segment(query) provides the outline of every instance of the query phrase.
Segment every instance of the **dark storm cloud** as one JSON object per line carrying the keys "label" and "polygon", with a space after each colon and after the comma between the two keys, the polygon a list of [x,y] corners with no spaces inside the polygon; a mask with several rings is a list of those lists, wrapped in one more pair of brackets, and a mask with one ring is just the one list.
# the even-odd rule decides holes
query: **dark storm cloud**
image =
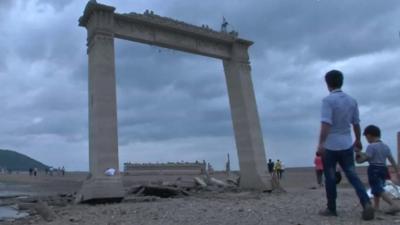
{"label": "dark storm cloud", "polygon": [[[345,90],[359,100],[363,123],[381,123],[386,133],[393,133],[400,125],[400,121],[387,122],[384,118],[394,118],[400,111],[396,104],[399,93],[398,66],[400,49],[398,39],[400,4],[396,0],[380,1],[287,0],[251,1],[146,1],[119,1],[105,0],[99,2],[116,6],[117,12],[142,11],[152,8],[157,13],[189,22],[197,25],[206,24],[218,30],[224,15],[241,36],[256,42],[250,49],[252,73],[259,111],[269,156],[282,158],[291,165],[310,165],[309,157],[313,155],[318,129],[321,98],[327,94],[322,74],[333,67],[343,70],[346,76]],[[56,149],[69,166],[86,169],[87,156],[87,75],[86,30],[76,24],[87,1],[60,1],[38,0],[34,1],[0,1],[0,31],[5,34],[0,36],[0,81],[3,87],[0,93],[0,104],[4,106],[0,118],[0,142],[9,148],[18,148],[45,160],[64,163],[50,154],[52,149]],[[118,102],[119,145],[123,156],[147,161],[168,160],[179,160],[177,156],[190,160],[206,158],[214,163],[220,162],[226,152],[234,153],[233,133],[224,74],[221,61],[217,60],[147,45],[115,40]],[[27,17],[14,16],[23,14]]]}
{"label": "dark storm cloud", "polygon": [[61,11],[67,6],[73,2],[74,1],[68,0],[38,0],[37,3],[39,5],[49,5],[55,9],[57,11]]}
{"label": "dark storm cloud", "polygon": [[393,20],[394,15],[399,14],[399,3],[396,1],[388,1],[384,3],[376,1],[325,1],[263,1],[257,8],[250,4],[242,5],[241,10],[248,12],[249,16],[245,16],[240,19],[236,17],[236,21],[243,30],[244,33],[255,39],[257,43],[261,44],[261,48],[293,49],[297,51],[305,48],[312,55],[316,58],[333,60],[376,51],[380,51],[392,47],[397,44],[396,35],[399,23],[397,20]]}
{"label": "dark storm cloud", "polygon": [[[361,1],[349,0],[333,1],[329,0],[281,1],[219,1],[215,3],[200,1],[195,2],[187,1],[174,4],[167,13],[172,15],[177,14],[182,18],[198,24],[205,23],[211,24],[214,28],[219,29],[219,24],[223,14],[233,26],[243,36],[255,41],[252,51],[257,54],[261,52],[266,48],[289,49],[299,50],[306,49],[313,58],[319,58],[333,60],[387,49],[397,45],[398,41],[397,35],[400,24],[395,18],[400,12],[399,2],[395,0],[390,0],[383,3],[379,1]],[[198,10],[189,10],[194,8]]]}
{"label": "dark storm cloud", "polygon": [[117,42],[117,53],[116,57],[117,71],[119,83],[119,87],[123,89],[140,89],[144,91],[155,92],[165,87],[171,86],[174,90],[183,92],[198,98],[207,98],[218,97],[226,93],[224,79],[224,74],[221,62],[213,59],[208,59],[204,57],[196,56],[169,50],[141,45],[128,45],[124,43]]}
{"label": "dark storm cloud", "polygon": [[[122,42],[117,41],[116,50],[119,108],[120,143],[138,140],[160,140],[178,138],[186,138],[196,136],[222,136],[231,134],[231,124],[222,63],[215,60],[145,45]],[[217,108],[209,104],[213,100],[224,96],[223,109],[221,109],[219,99]]]}
{"label": "dark storm cloud", "polygon": [[361,60],[366,63],[361,64],[357,70],[353,71],[349,71],[349,78],[348,80],[351,84],[351,90],[357,95],[360,103],[365,106],[378,106],[390,108],[398,106],[397,102],[399,94],[400,80],[393,78],[400,73],[400,70],[397,65],[399,60],[398,51],[389,51],[385,53],[358,59],[354,59],[354,64],[359,64]]}
{"label": "dark storm cloud", "polygon": [[15,2],[16,1],[10,0],[3,0],[1,1],[0,2],[0,12],[4,12],[11,9],[11,8]]}

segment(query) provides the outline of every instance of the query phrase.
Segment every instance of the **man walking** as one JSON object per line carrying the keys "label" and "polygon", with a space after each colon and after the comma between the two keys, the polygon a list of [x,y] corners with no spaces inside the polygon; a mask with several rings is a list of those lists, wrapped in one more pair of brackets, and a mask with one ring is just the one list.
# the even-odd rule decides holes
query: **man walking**
{"label": "man walking", "polygon": [[[335,177],[336,165],[340,165],[347,178],[355,190],[363,208],[362,217],[365,220],[372,220],[374,217],[374,212],[364,186],[355,171],[354,155],[354,151],[361,151],[362,147],[361,140],[361,132],[358,107],[357,102],[352,98],[341,90],[343,83],[343,74],[337,70],[332,70],[325,74],[325,80],[330,94],[322,100],[321,128],[317,152],[323,156],[326,195],[327,199],[327,209],[318,213],[323,216],[337,216],[336,205],[337,194]],[[353,129],[355,137],[354,143],[352,142],[351,131],[351,125]]]}

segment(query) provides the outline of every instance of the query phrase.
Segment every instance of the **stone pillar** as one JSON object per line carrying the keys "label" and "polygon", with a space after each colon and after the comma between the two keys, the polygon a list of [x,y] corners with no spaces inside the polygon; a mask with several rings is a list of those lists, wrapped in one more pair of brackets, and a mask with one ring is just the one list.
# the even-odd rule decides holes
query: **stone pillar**
{"label": "stone pillar", "polygon": [[397,135],[397,152],[398,156],[396,157],[398,157],[397,161],[398,159],[397,163],[400,163],[400,132],[398,132]]}
{"label": "stone pillar", "polygon": [[[85,11],[86,21],[81,21],[80,25],[86,27],[88,32],[88,42],[89,72],[88,85],[89,93],[89,157],[90,179],[84,182],[79,198],[80,201],[116,200],[123,198],[124,192],[119,171],[118,151],[117,122],[116,87],[114,49],[114,35],[112,31],[113,21],[113,10],[112,6],[107,8],[96,5],[90,9],[92,3],[89,3]],[[105,171],[110,168],[116,169],[116,174],[113,176],[106,176]]]}
{"label": "stone pillar", "polygon": [[251,76],[251,69],[249,63],[249,59],[247,50],[249,46],[239,43],[235,43],[232,48],[232,59],[223,61],[229,98],[235,138],[238,155],[240,170],[240,187],[247,189],[265,190],[271,188],[269,180],[266,173],[267,166],[262,133],[259,118]]}

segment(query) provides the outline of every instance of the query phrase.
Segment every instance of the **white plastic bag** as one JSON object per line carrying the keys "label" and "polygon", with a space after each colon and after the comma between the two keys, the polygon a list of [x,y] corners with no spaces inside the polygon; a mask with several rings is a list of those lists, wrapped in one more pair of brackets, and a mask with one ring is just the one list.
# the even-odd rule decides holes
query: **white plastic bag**
{"label": "white plastic bag", "polygon": [[[392,181],[388,180],[387,180],[384,187],[385,191],[386,192],[390,194],[394,199],[400,199],[400,186],[395,185]],[[374,197],[371,192],[371,188],[370,187],[367,191],[368,196],[371,198],[373,198]]]}
{"label": "white plastic bag", "polygon": [[114,176],[116,172],[117,171],[113,168],[109,168],[103,173],[107,176]]}

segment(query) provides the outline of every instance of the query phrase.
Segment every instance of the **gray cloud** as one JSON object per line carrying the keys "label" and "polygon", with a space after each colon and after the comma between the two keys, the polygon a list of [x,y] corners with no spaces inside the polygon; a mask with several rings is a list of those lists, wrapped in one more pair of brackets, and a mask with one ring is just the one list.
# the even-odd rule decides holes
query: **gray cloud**
{"label": "gray cloud", "polygon": [[63,10],[64,10],[64,8],[73,3],[69,0],[55,0],[57,1],[51,0],[38,0],[37,3],[39,5],[50,5],[55,10],[59,12]]}
{"label": "gray cloud", "polygon": [[0,2],[0,12],[4,12],[4,13],[11,9],[15,2],[16,1],[10,0],[4,0]]}
{"label": "gray cloud", "polygon": [[[274,1],[187,1],[157,2],[140,1],[136,2],[104,0],[105,4],[117,5],[117,12],[142,11],[147,8],[154,10],[162,15],[176,18],[200,25],[204,23],[217,29],[224,15],[241,36],[256,41],[251,50],[252,73],[268,156],[283,159],[288,166],[311,165],[319,123],[320,100],[327,94],[322,75],[329,69],[336,68],[343,70],[346,76],[345,90],[358,99],[361,108],[363,124],[374,123],[382,126],[387,142],[393,147],[395,142],[393,134],[400,126],[400,121],[396,119],[400,109],[396,104],[399,93],[398,66],[400,51],[398,35],[400,4],[393,0],[382,2],[356,0],[348,1]],[[54,1],[41,0],[23,2],[34,7],[25,8],[17,1],[0,1],[0,11],[6,11],[11,15],[25,14],[27,18],[10,16],[0,21],[0,31],[6,35],[0,36],[0,82],[3,88],[0,94],[0,104],[4,106],[0,120],[0,148],[16,149],[29,154],[43,161],[76,169],[87,169],[87,74],[86,31],[77,25],[77,21],[83,10],[86,1]],[[116,52],[119,130],[119,141],[121,161],[144,161],[209,160],[221,169],[226,152],[235,156],[234,141],[224,74],[221,61],[146,45],[115,40]]]}

